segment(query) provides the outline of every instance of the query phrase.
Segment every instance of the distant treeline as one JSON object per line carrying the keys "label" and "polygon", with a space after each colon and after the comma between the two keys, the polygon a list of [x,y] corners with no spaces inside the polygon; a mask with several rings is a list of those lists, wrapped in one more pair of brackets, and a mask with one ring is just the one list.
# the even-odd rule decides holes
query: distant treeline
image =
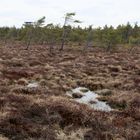
{"label": "distant treeline", "polygon": [[62,27],[59,25],[50,24],[44,25],[43,21],[41,21],[37,20],[39,21],[35,23],[37,24],[25,23],[21,28],[11,27],[0,27],[0,42],[10,43],[13,42],[17,42],[35,44],[57,44],[61,43],[62,37],[63,32],[65,27],[66,33],[66,43],[70,42],[73,43],[92,45],[102,46],[105,45],[114,46],[118,44],[128,44],[139,45],[140,43],[140,27],[136,22],[134,26],[132,26],[129,22],[125,25],[119,25],[116,29],[112,26],[108,27],[107,25],[102,28],[94,28],[91,26],[85,28],[79,27],[81,26],[73,27],[69,25],[64,27],[65,26]]}

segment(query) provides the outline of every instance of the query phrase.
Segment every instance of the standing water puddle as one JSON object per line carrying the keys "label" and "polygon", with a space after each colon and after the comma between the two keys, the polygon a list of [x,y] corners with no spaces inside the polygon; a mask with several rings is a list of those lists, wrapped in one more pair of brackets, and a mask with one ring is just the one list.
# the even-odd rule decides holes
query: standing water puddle
{"label": "standing water puddle", "polygon": [[74,94],[80,95],[81,97],[73,99],[76,100],[74,101],[81,103],[86,104],[91,107],[95,109],[95,110],[99,110],[108,112],[112,110],[110,106],[105,102],[101,101],[98,100],[98,96],[99,98],[100,96],[92,91],[88,90],[87,88],[79,87],[74,89],[70,92],[67,92],[67,95],[73,97]]}

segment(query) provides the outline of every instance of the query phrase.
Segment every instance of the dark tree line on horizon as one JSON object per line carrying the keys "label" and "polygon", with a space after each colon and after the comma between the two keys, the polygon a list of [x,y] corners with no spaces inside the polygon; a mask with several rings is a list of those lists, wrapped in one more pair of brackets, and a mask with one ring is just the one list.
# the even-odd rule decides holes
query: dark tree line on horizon
{"label": "dark tree line on horizon", "polygon": [[[134,26],[132,26],[129,22],[125,25],[118,25],[117,29],[112,26],[108,26],[106,24],[103,28],[99,27],[98,28],[94,28],[91,26],[83,28],[81,27],[80,26],[80,21],[76,20],[72,20],[75,15],[75,13],[67,13],[65,17],[65,22],[63,28],[59,25],[55,25],[52,23],[46,25],[44,24],[45,20],[45,16],[41,18],[35,22],[31,23],[26,22],[21,28],[11,27],[0,27],[0,42],[5,44],[18,42],[22,43],[26,45],[26,49],[28,49],[31,44],[47,45],[51,45],[50,50],[51,50],[53,46],[59,44],[60,46],[60,50],[63,50],[64,44],[68,44],[69,43],[74,44],[85,45],[86,47],[91,46],[95,46],[106,47],[108,51],[111,47],[114,47],[121,44],[129,44],[132,46],[140,46],[140,27],[136,22]],[[67,22],[72,22],[79,23],[79,25],[76,27],[71,26],[71,24],[67,24]]]}

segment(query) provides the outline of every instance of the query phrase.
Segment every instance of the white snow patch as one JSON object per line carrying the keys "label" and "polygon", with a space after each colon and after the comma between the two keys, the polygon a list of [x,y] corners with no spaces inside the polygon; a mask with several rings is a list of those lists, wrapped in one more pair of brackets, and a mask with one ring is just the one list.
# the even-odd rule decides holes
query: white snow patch
{"label": "white snow patch", "polygon": [[[67,94],[67,95],[72,97],[72,94],[75,93],[79,93],[84,96],[78,99],[74,99],[75,101],[81,103],[86,104],[91,107],[95,109],[95,110],[99,110],[108,112],[112,110],[113,110],[106,102],[100,101],[96,98],[100,97],[100,96],[92,91],[91,91],[86,88],[82,87],[79,87],[74,89],[70,92],[65,93]],[[85,89],[85,93],[84,91]]]}
{"label": "white snow patch", "polygon": [[26,86],[29,88],[36,88],[40,85],[36,82],[32,83],[30,83]]}

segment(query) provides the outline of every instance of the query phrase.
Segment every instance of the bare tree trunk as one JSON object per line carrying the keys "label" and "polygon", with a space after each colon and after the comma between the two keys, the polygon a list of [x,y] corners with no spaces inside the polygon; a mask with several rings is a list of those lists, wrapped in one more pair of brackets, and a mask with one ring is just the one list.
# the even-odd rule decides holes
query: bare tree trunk
{"label": "bare tree trunk", "polygon": [[63,38],[62,41],[60,50],[61,52],[64,48],[64,45],[65,41]]}
{"label": "bare tree trunk", "polygon": [[62,51],[64,48],[64,46],[66,38],[66,30],[64,26],[64,31],[63,32],[61,45],[60,51]]}
{"label": "bare tree trunk", "polygon": [[62,40],[60,50],[61,52],[64,48],[64,44],[66,39],[66,29],[67,17],[65,17],[64,26],[63,24],[63,29]]}
{"label": "bare tree trunk", "polygon": [[26,50],[28,50],[31,43],[31,38],[30,38],[26,45]]}

